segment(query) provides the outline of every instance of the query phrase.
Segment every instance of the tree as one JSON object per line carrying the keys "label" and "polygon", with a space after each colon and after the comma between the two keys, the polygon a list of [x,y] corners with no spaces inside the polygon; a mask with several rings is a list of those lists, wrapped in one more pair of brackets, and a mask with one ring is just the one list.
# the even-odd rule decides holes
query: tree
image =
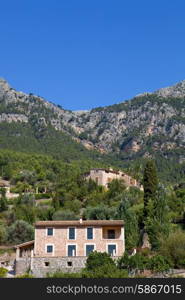
{"label": "tree", "polygon": [[36,208],[32,206],[26,205],[20,205],[15,208],[15,211],[16,219],[20,220],[24,220],[26,222],[30,224],[33,224],[35,222],[36,216]]}
{"label": "tree", "polygon": [[109,189],[107,193],[108,194],[108,198],[111,199],[115,197],[117,195],[124,192],[126,189],[125,183],[124,180],[113,179],[109,184],[108,182],[108,187]]}
{"label": "tree", "polygon": [[28,241],[33,240],[34,236],[34,230],[33,226],[32,226],[26,222],[22,220],[17,220],[15,223],[10,226],[7,230],[7,239],[10,244],[16,244],[23,243]]}
{"label": "tree", "polygon": [[56,211],[53,215],[52,219],[55,220],[75,220],[80,218],[75,214],[75,213],[68,210],[60,210]]}
{"label": "tree", "polygon": [[115,266],[115,263],[111,257],[108,253],[104,252],[92,251],[89,255],[86,262],[86,268],[88,271],[92,271],[99,267],[103,265],[108,265]]}
{"label": "tree", "polygon": [[164,272],[169,270],[170,268],[170,263],[168,261],[164,256],[160,255],[155,255],[150,258],[149,265],[149,269],[155,272]]}
{"label": "tree", "polygon": [[82,273],[82,277],[89,278],[121,278],[128,277],[128,275],[126,271],[120,270],[117,268],[115,261],[111,258],[109,254],[105,252],[102,253],[100,252],[95,251],[90,253],[87,259],[85,269],[83,269]]}
{"label": "tree", "polygon": [[0,212],[2,212],[6,210],[7,210],[8,207],[6,195],[6,191],[5,188],[1,188],[0,191]]}
{"label": "tree", "polygon": [[84,212],[84,218],[94,220],[101,220],[105,219],[108,220],[114,218],[115,214],[115,209],[101,204],[95,207],[87,207],[87,208]]}
{"label": "tree", "polygon": [[176,268],[184,268],[185,266],[185,235],[183,231],[179,230],[173,232],[172,231],[166,239],[161,239],[160,248],[159,250],[160,254],[167,258],[174,266]]}
{"label": "tree", "polygon": [[155,198],[153,199],[149,199],[148,203],[146,208],[147,216],[144,222],[145,226],[145,229],[149,236],[150,242],[152,246],[153,249],[158,249],[160,246],[160,242],[161,238],[165,238],[168,237],[170,230],[171,226],[169,218],[169,210],[167,200],[167,198],[164,187],[160,186],[159,186],[156,192]]}
{"label": "tree", "polygon": [[35,197],[34,195],[29,193],[25,193],[22,197],[21,202],[21,204],[30,206],[34,206],[35,204]]}
{"label": "tree", "polygon": [[158,183],[157,173],[155,164],[153,160],[149,160],[146,164],[144,171],[143,181],[144,193],[144,220],[147,216],[147,207],[149,199],[153,199],[152,200],[155,198],[157,189]]}
{"label": "tree", "polygon": [[2,244],[6,242],[7,236],[7,231],[5,227],[6,226],[0,225],[0,244]]}
{"label": "tree", "polygon": [[125,199],[123,199],[120,204],[116,213],[116,219],[122,219],[125,223],[125,235],[126,245],[126,249],[130,249],[136,247],[137,247],[139,240],[140,235],[139,231],[138,220],[136,215],[135,212],[130,209],[131,208],[130,203],[127,198]]}
{"label": "tree", "polygon": [[128,255],[126,252],[118,261],[118,267],[121,269],[126,269],[130,272],[135,271],[135,272],[142,271],[146,269],[148,269],[149,259],[146,255],[144,255],[141,253],[136,253],[136,254],[132,256],[128,256]]}

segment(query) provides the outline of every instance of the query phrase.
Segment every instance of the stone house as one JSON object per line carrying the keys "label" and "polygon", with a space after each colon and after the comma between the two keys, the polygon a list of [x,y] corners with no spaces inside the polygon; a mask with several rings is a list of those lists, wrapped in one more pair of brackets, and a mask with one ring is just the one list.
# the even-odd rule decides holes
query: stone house
{"label": "stone house", "polygon": [[0,178],[0,188],[4,188],[5,190],[5,195],[7,199],[10,199],[19,197],[19,194],[17,193],[12,193],[11,190],[10,182],[6,180],[4,180]]}
{"label": "stone house", "polygon": [[91,169],[89,174],[86,175],[86,179],[91,179],[95,181],[98,185],[101,185],[107,188],[109,183],[114,179],[123,180],[126,186],[128,187],[133,186],[143,190],[143,188],[139,183],[137,180],[126,174],[121,171],[117,171],[112,169],[94,168],[96,169]]}
{"label": "stone house", "polygon": [[115,259],[119,257],[124,253],[125,249],[124,224],[122,220],[81,220],[69,221],[40,221],[35,224],[35,240],[30,242],[15,246],[16,248],[16,259],[15,266],[16,274],[20,274],[25,272],[29,269],[35,277],[44,277],[47,273],[59,270],[66,272],[79,272],[84,266],[89,253],[95,250],[99,252],[107,252]]}

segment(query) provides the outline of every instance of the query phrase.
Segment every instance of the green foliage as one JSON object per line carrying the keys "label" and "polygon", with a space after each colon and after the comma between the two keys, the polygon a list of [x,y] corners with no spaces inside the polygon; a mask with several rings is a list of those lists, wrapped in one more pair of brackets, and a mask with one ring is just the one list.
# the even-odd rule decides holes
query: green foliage
{"label": "green foliage", "polygon": [[153,160],[148,160],[150,161],[147,161],[144,171],[143,181],[144,193],[144,218],[148,217],[147,216],[147,211],[146,209],[149,199],[153,200],[155,198],[158,182],[157,174],[155,164]]}
{"label": "green foliage", "polygon": [[74,213],[68,210],[59,210],[57,211],[53,214],[53,215],[52,219],[55,220],[76,220],[80,218]]}
{"label": "green foliage", "polygon": [[7,241],[11,244],[18,244],[26,242],[34,239],[34,231],[33,226],[32,226],[24,221],[22,220],[17,220],[16,222],[9,227],[8,226],[7,233]]}
{"label": "green foliage", "polygon": [[94,207],[87,207],[87,210],[86,208],[83,214],[83,216],[85,219],[96,220],[108,220],[114,218],[116,210],[107,206],[101,204],[101,205]]}
{"label": "green foliage", "polygon": [[95,251],[90,253],[87,259],[85,268],[82,271],[82,277],[87,278],[123,278],[128,276],[127,272],[118,269],[115,262],[110,256],[110,255],[105,252],[102,253],[100,252]]}
{"label": "green foliage", "polygon": [[128,256],[128,255],[126,252],[118,261],[118,267],[121,269],[127,269],[130,273],[133,270],[138,271],[142,271],[146,269],[148,269],[149,261],[149,257],[146,256],[141,253],[136,253],[136,254],[132,256]]}
{"label": "green foliage", "polygon": [[6,242],[7,238],[7,230],[5,226],[4,225],[0,225],[0,244],[4,244]]}
{"label": "green foliage", "polygon": [[126,270],[122,270],[118,269],[115,265],[109,264],[105,264],[101,266],[98,266],[95,270],[91,271],[87,270],[86,269],[82,271],[82,277],[85,278],[126,278],[128,277],[128,273]]}
{"label": "green foliage", "polygon": [[164,272],[169,270],[171,266],[167,259],[164,256],[160,255],[156,255],[151,257],[149,262],[149,266],[148,268],[153,271],[156,272]]}
{"label": "green foliage", "polygon": [[86,270],[89,271],[95,271],[96,269],[97,268],[102,266],[105,265],[115,266],[115,262],[113,260],[110,256],[110,255],[105,252],[100,252],[94,251],[89,254],[89,255],[86,262]]}
{"label": "green foliage", "polygon": [[8,272],[8,270],[6,268],[0,267],[0,278],[5,278]]}
{"label": "green foliage", "polygon": [[47,278],[82,278],[82,277],[81,273],[65,273],[59,270],[53,273],[47,273]]}
{"label": "green foliage", "polygon": [[34,207],[26,205],[18,205],[20,206],[16,206],[16,208],[14,210],[15,214],[15,218],[18,220],[23,220],[28,223],[31,224],[33,224],[36,220],[36,209]]}
{"label": "green foliage", "polygon": [[8,207],[7,202],[7,201],[6,197],[1,197],[0,195],[0,212],[6,211]]}
{"label": "green foliage", "polygon": [[118,267],[121,269],[126,269],[130,272],[131,272],[135,271],[136,273],[139,271],[143,272],[145,270],[150,270],[156,273],[157,272],[161,272],[168,271],[172,265],[169,262],[167,258],[161,255],[147,255],[144,253],[136,253],[135,255],[129,256],[126,252],[118,261]]}
{"label": "green foliage", "polygon": [[165,257],[173,264],[175,268],[184,268],[185,266],[185,235],[184,231],[176,230],[178,231],[171,232],[169,236],[165,239],[162,239],[161,241],[161,245],[159,251],[161,254],[162,255]]}
{"label": "green foliage", "polygon": [[27,273],[14,277],[17,278],[34,278],[34,276],[28,273]]}
{"label": "green foliage", "polygon": [[6,210],[7,210],[8,206],[6,195],[6,190],[4,188],[0,188],[0,212],[2,212]]}
{"label": "green foliage", "polygon": [[126,245],[126,249],[130,249],[136,247],[138,247],[137,246],[139,242],[139,231],[138,220],[137,216],[134,211],[131,210],[131,205],[127,198],[121,201],[117,211],[116,216],[117,219],[121,219],[124,221],[125,225],[125,233]]}
{"label": "green foliage", "polygon": [[164,239],[169,235],[170,229],[171,227],[168,212],[169,214],[169,208],[167,203],[167,199],[164,188],[163,187],[159,187],[157,191],[154,199],[149,199],[146,209],[147,214],[147,218],[145,220],[145,229],[149,236],[150,241],[153,249],[158,249],[160,246],[160,241],[163,237]]}

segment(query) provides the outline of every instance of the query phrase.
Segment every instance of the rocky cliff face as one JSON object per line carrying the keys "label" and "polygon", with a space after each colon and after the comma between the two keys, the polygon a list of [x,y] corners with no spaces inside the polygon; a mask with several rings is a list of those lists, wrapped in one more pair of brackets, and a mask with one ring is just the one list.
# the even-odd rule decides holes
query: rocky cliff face
{"label": "rocky cliff face", "polygon": [[184,151],[185,143],[185,80],[172,87],[164,88],[152,93],[146,93],[136,97],[131,100],[107,107],[97,108],[90,111],[68,111],[49,102],[40,97],[30,94],[28,95],[22,92],[18,92],[11,88],[5,80],[0,79],[0,122],[18,122],[36,124],[38,129],[49,126],[51,126],[58,131],[63,131],[72,137],[75,141],[80,142],[88,149],[97,149],[103,153],[107,153],[114,152],[121,155],[130,156],[138,155],[142,157],[150,156],[153,152],[160,152],[167,158],[169,151],[179,150],[179,161],[184,161],[185,155]]}

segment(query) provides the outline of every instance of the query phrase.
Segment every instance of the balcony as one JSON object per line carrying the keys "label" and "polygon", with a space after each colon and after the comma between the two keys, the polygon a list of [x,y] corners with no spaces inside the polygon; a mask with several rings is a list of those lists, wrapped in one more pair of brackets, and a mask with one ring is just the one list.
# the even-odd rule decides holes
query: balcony
{"label": "balcony", "polygon": [[114,240],[121,239],[121,228],[102,228],[102,239],[110,240]]}

